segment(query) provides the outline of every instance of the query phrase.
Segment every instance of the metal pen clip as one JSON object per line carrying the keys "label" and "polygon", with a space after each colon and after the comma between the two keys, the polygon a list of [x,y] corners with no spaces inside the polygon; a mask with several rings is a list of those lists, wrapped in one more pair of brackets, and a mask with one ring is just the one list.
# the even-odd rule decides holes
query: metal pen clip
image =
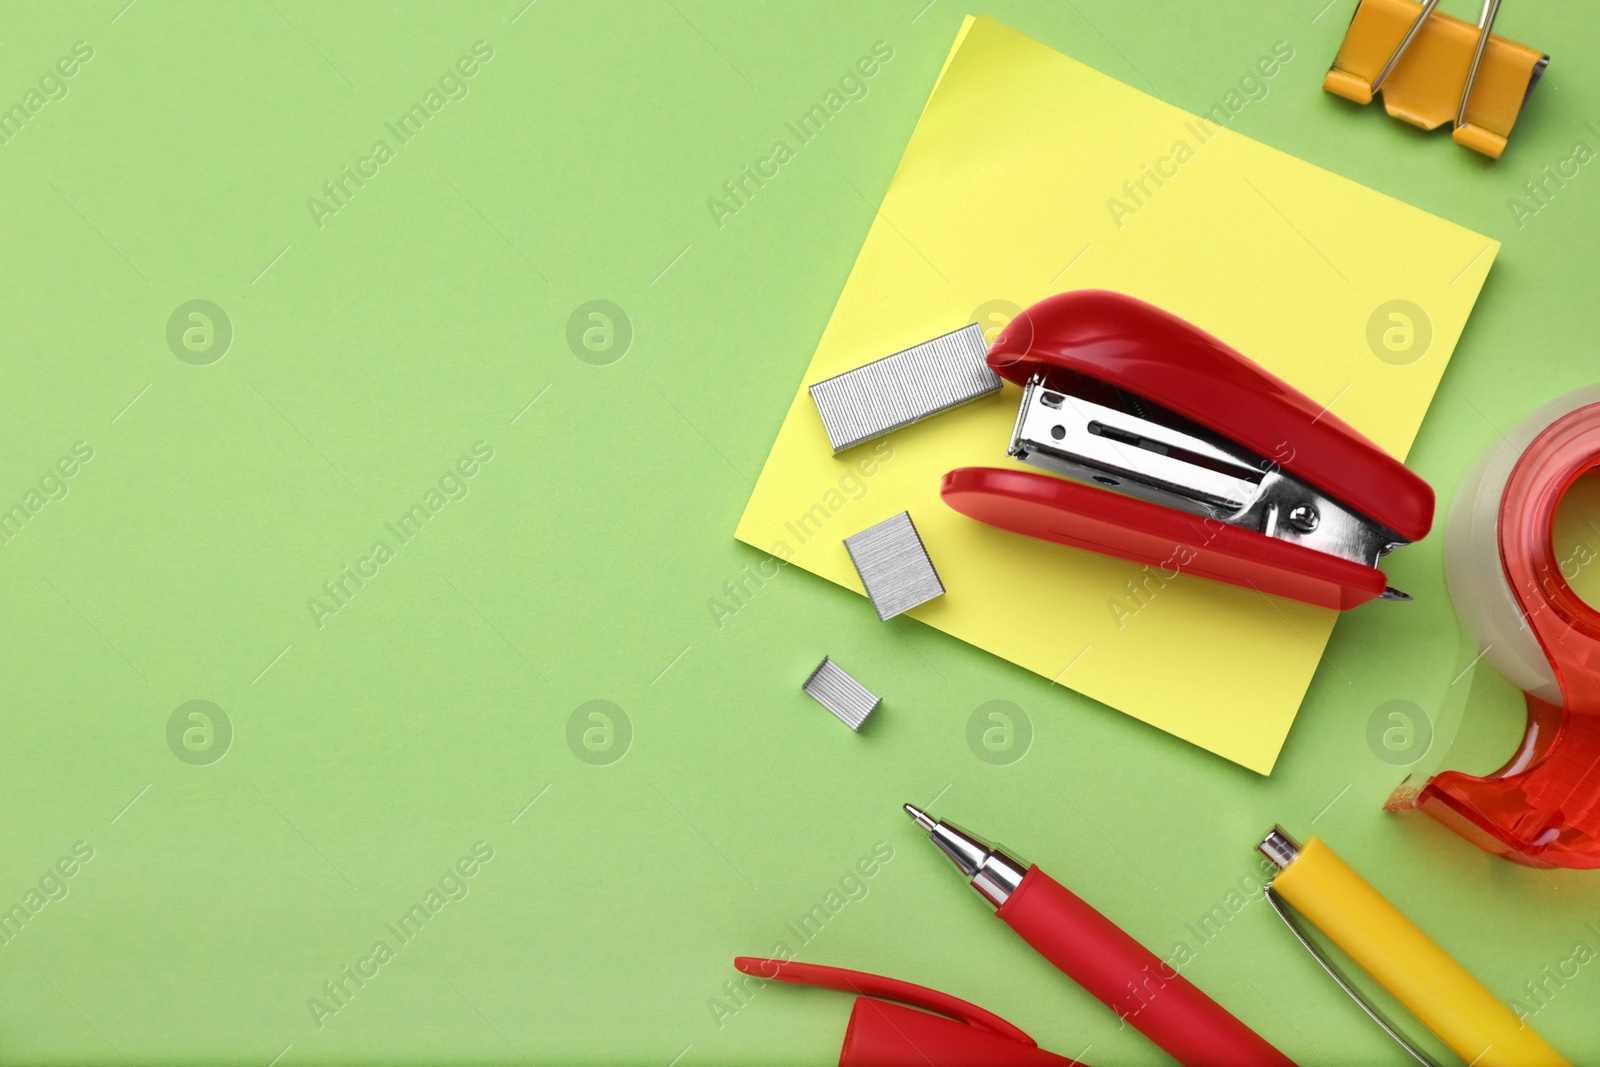
{"label": "metal pen clip", "polygon": [[[1219,433],[1131,393],[1090,381],[1054,380],[1048,385],[1037,375],[1026,384],[1008,454],[1024,463],[1133,497],[1250,530],[1368,566],[1409,541],[1282,470],[1277,463],[1249,452]],[[1390,599],[1411,599],[1392,588],[1383,595]]]}
{"label": "metal pen clip", "polygon": [[[1301,945],[1333,980],[1383,1031],[1420,1064],[1426,1067],[1443,1067],[1440,1063],[1409,1040],[1340,970],[1332,960],[1316,943],[1309,932],[1269,882],[1265,888],[1265,896],[1269,904]],[[1299,845],[1280,827],[1275,827],[1257,848],[1281,870],[1294,860],[1300,851]]]}

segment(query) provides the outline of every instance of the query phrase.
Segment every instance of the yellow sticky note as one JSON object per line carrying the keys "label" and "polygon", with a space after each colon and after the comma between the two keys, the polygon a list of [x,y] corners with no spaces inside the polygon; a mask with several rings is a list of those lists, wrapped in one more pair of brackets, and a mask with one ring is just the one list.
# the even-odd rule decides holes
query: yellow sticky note
{"label": "yellow sticky note", "polygon": [[940,478],[961,465],[1016,466],[1005,454],[1020,392],[1014,387],[834,457],[806,386],[977,320],[993,333],[1018,309],[1067,288],[1121,290],[1190,320],[1291,383],[1399,458],[1409,449],[1499,244],[1228,130],[1226,109],[1203,119],[1156,100],[986,18],[968,19],[924,110],[736,531],[739,539],[858,592],[862,589],[841,540],[897,512],[909,510],[948,591],[911,616],[1260,773],[1270,773],[1338,613],[1184,575],[1170,579],[1134,564],[993,529],[952,511],[939,499]]}

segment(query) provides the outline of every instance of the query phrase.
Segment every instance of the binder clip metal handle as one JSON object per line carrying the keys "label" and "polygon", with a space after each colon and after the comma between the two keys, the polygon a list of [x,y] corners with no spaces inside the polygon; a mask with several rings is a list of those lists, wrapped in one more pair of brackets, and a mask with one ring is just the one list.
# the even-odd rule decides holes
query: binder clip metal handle
{"label": "binder clip metal handle", "polygon": [[1478,23],[1479,33],[1478,40],[1474,51],[1472,63],[1469,68],[1455,122],[1455,127],[1459,129],[1466,124],[1468,107],[1484,54],[1500,4],[1500,0],[1486,0]]}
{"label": "binder clip metal handle", "polygon": [[1383,85],[1437,6],[1439,0],[1427,0],[1401,41],[1387,61],[1381,71],[1368,88],[1368,100],[1381,89]]}

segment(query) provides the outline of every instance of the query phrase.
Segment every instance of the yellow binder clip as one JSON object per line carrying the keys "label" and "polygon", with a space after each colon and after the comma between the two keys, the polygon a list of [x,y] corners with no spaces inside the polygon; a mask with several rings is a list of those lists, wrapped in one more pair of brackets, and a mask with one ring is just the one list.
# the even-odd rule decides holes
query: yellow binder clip
{"label": "yellow binder clip", "polygon": [[1387,114],[1429,130],[1453,119],[1453,140],[1493,158],[1499,158],[1525,100],[1547,67],[1549,56],[1491,32],[1501,0],[1485,0],[1477,26],[1434,10],[1439,0],[1361,0],[1322,88],[1364,105],[1381,89]]}

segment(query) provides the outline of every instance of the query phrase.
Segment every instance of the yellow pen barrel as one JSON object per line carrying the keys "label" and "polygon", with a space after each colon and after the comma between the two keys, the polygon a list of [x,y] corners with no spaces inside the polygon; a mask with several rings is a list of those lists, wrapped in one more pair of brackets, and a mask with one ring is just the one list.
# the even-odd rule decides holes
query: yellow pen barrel
{"label": "yellow pen barrel", "polygon": [[1468,1063],[1478,1067],[1570,1067],[1569,1062],[1374,889],[1319,839],[1312,838],[1272,882],[1278,893]]}

